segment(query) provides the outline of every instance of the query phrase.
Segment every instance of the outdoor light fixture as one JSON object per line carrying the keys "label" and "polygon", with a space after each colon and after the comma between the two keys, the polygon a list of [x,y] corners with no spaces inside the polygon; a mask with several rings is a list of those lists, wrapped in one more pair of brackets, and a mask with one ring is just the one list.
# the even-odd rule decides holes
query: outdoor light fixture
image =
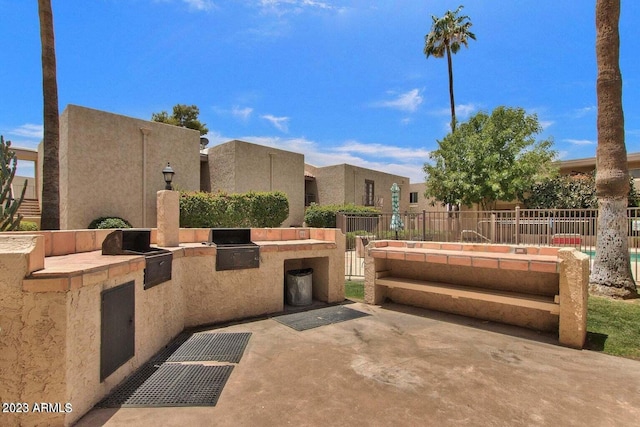
{"label": "outdoor light fixture", "polygon": [[166,183],[165,190],[173,190],[173,188],[171,184],[172,182],[173,176],[175,173],[171,167],[170,168],[170,163],[168,162],[166,167],[162,170],[163,176],[164,174],[164,179]]}

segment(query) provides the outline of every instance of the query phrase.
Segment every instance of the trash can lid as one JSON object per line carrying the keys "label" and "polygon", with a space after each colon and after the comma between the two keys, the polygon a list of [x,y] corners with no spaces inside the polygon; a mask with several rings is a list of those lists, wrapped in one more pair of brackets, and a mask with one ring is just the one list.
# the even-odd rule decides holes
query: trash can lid
{"label": "trash can lid", "polygon": [[305,276],[313,273],[313,269],[311,268],[308,268],[304,269],[299,269],[286,271],[288,275],[297,276]]}

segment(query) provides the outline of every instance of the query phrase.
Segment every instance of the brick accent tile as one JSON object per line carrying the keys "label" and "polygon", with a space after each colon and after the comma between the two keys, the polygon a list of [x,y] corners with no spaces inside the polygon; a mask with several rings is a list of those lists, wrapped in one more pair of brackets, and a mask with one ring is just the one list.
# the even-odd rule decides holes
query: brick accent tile
{"label": "brick accent tile", "polygon": [[491,268],[496,268],[496,270],[499,266],[498,259],[483,258],[477,257],[473,257],[472,260],[472,266],[476,267]]}
{"label": "brick accent tile", "polygon": [[442,264],[446,264],[448,263],[446,255],[434,254],[426,254],[426,262]]}
{"label": "brick accent tile", "polygon": [[75,231],[58,231],[52,233],[52,256],[65,255],[75,253]]}
{"label": "brick accent tile", "polygon": [[153,244],[157,244],[157,228],[152,228],[150,232],[150,243]]}
{"label": "brick accent tile", "polygon": [[400,241],[393,240],[389,241],[388,242],[388,246],[391,247],[406,247],[406,243],[404,241]]}
{"label": "brick accent tile", "polygon": [[83,283],[82,276],[83,275],[78,275],[70,278],[70,280],[69,289],[73,291],[73,290],[77,290],[81,288]]}
{"label": "brick accent tile", "polygon": [[278,250],[278,246],[276,245],[266,245],[264,246],[260,246],[260,252],[262,253],[273,252],[277,252]]}
{"label": "brick accent tile", "polygon": [[557,273],[558,269],[558,263],[554,262],[534,261],[530,261],[530,270],[532,271],[545,272],[553,273]]}
{"label": "brick accent tile", "polygon": [[297,240],[297,234],[295,229],[288,228],[290,229],[282,229],[281,232],[281,239],[284,240]]}
{"label": "brick accent tile", "polygon": [[[216,248],[209,246],[203,246],[201,247],[188,247],[184,249],[185,256],[216,256]],[[176,254],[174,251],[174,258],[176,258]]]}
{"label": "brick accent tile", "polygon": [[95,229],[96,242],[96,246],[97,250],[102,248],[102,244],[108,234],[109,234],[114,230],[104,229],[97,229],[96,231]]}
{"label": "brick accent tile", "polygon": [[129,262],[130,266],[130,272],[133,272],[143,270],[146,266],[146,261],[143,259],[137,259],[139,260],[134,260]]}
{"label": "brick accent tile", "polygon": [[195,236],[196,242],[207,242],[209,238],[210,230],[211,229],[207,229],[201,228],[199,229],[195,229]]}
{"label": "brick accent tile", "polygon": [[33,250],[28,254],[28,274],[32,273],[32,272],[44,269],[45,249],[45,240],[44,236],[38,235],[35,240],[35,246]]}
{"label": "brick accent tile", "polygon": [[539,250],[539,255],[557,256],[559,248],[555,247],[540,247]]}
{"label": "brick accent tile", "polygon": [[296,250],[301,251],[313,250],[313,245],[309,244],[298,244],[300,245],[296,245]]}
{"label": "brick accent tile", "polygon": [[450,265],[471,266],[471,257],[467,256],[449,256],[448,258],[448,262]]}
{"label": "brick accent tile", "polygon": [[267,239],[265,240],[272,241],[278,241],[282,240],[282,236],[281,232],[282,230],[278,228],[268,228],[270,229],[266,229],[267,235]]}
{"label": "brick accent tile", "polygon": [[441,249],[441,244],[439,243],[428,242],[424,242],[415,246],[425,249]]}
{"label": "brick accent tile", "polygon": [[33,292],[66,292],[69,288],[69,278],[65,277],[63,278],[35,279],[24,279],[22,285],[24,291]]}
{"label": "brick accent tile", "polygon": [[324,229],[312,228],[310,231],[310,233],[311,239],[324,240],[325,240],[324,235]]}
{"label": "brick accent tile", "polygon": [[462,250],[465,251],[482,251],[486,250],[486,246],[481,245],[469,244],[465,244],[463,245],[462,246]]}
{"label": "brick accent tile", "polygon": [[405,260],[405,254],[404,252],[392,251],[388,251],[387,254],[387,259],[404,260]]}
{"label": "brick accent tile", "polygon": [[335,242],[336,240],[336,230],[334,229],[325,229],[324,232],[324,240]]}
{"label": "brick accent tile", "polygon": [[424,262],[425,260],[425,255],[424,253],[414,252],[407,252],[405,256],[406,261],[411,261]]}
{"label": "brick accent tile", "polygon": [[192,243],[196,242],[196,238],[195,231],[194,229],[184,228],[180,228],[179,231],[179,242],[184,243]]}
{"label": "brick accent tile", "polygon": [[89,230],[81,230],[76,232],[75,239],[76,239],[75,248],[75,252],[88,252],[93,251],[98,249],[96,242],[96,236],[95,231]]}
{"label": "brick accent tile", "polygon": [[40,233],[44,236],[45,242],[44,240],[45,248],[45,257],[52,256],[53,251],[52,248],[53,239],[52,238],[52,232],[50,231],[41,231]]}
{"label": "brick accent tile", "polygon": [[530,255],[538,255],[539,253],[539,248],[533,247],[528,247],[527,250],[527,254]]}
{"label": "brick accent tile", "polygon": [[487,245],[485,250],[489,252],[498,253],[510,253],[512,249],[510,246],[500,245]]}
{"label": "brick accent tile", "polygon": [[441,249],[444,250],[462,250],[462,245],[458,244],[450,244],[445,243],[441,244]]}
{"label": "brick accent tile", "polygon": [[110,266],[108,270],[108,278],[112,278],[128,274],[130,271],[130,267],[129,263],[125,263],[123,264]]}
{"label": "brick accent tile", "polygon": [[371,250],[370,253],[371,257],[376,258],[386,258],[387,252],[385,251],[381,251]]}
{"label": "brick accent tile", "polygon": [[82,279],[83,281],[83,286],[88,286],[107,280],[109,276],[109,272],[107,268],[97,271],[84,274]]}
{"label": "brick accent tile", "polygon": [[503,269],[509,270],[528,271],[529,269],[529,261],[512,260],[500,259],[500,268]]}
{"label": "brick accent tile", "polygon": [[380,248],[387,247],[388,243],[387,241],[375,241],[374,243],[374,247],[376,248]]}
{"label": "brick accent tile", "polygon": [[266,241],[267,239],[267,230],[263,228],[253,228],[255,229],[251,229],[251,240],[254,241]]}

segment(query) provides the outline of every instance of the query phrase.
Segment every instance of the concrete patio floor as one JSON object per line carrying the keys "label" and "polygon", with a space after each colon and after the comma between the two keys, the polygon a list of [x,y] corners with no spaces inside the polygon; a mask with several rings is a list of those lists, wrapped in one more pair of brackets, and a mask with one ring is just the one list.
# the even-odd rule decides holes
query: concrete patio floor
{"label": "concrete patio floor", "polygon": [[235,367],[215,407],[189,407],[94,409],[79,421],[78,426],[312,426],[456,426],[460,425],[481,426],[547,425],[554,426],[637,426],[640,421],[640,362],[583,350],[575,350],[558,346],[554,337],[522,329],[393,304],[380,307],[356,303],[348,307],[372,314],[366,317],[299,332],[269,318],[217,328],[215,332],[253,332],[242,359]]}

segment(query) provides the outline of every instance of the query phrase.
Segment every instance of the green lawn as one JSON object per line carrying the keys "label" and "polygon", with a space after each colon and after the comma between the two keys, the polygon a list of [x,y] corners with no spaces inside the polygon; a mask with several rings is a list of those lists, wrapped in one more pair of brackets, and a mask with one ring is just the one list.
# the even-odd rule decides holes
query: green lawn
{"label": "green lawn", "polygon": [[364,298],[364,281],[356,281],[346,280],[345,283],[345,298],[353,300],[362,301]]}
{"label": "green lawn", "polygon": [[[601,351],[607,354],[640,360],[640,300],[628,301],[620,301],[599,297],[590,296],[588,302],[587,342],[585,348],[597,351]],[[345,294],[348,299],[362,301],[364,297],[364,281],[345,281]]]}
{"label": "green lawn", "polygon": [[640,360],[640,300],[626,301],[611,300],[606,298],[590,296],[588,303],[587,329],[588,334],[586,347],[593,350],[602,351],[608,354]]}

